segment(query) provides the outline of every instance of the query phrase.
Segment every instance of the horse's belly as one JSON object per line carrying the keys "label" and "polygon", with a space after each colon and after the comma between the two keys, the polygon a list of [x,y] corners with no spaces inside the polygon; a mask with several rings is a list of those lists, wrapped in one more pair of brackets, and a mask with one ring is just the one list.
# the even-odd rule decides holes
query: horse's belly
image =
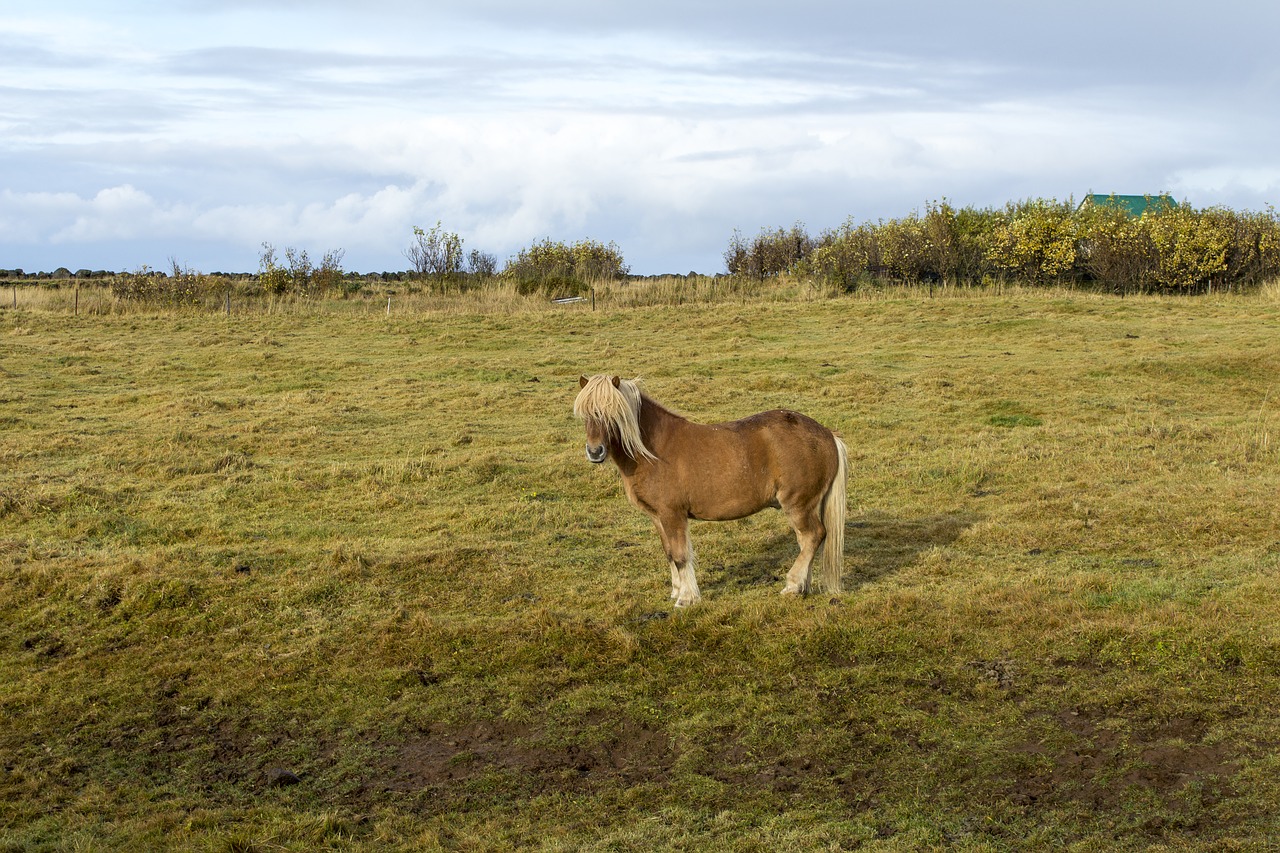
{"label": "horse's belly", "polygon": [[733,452],[707,453],[682,476],[682,486],[688,500],[690,517],[701,520],[722,521],[744,518],[769,507],[778,505],[776,472],[753,455],[744,443],[736,443],[726,449]]}
{"label": "horse's belly", "polygon": [[718,494],[712,499],[704,501],[694,500],[690,501],[689,517],[697,520],[716,521],[724,521],[740,519],[754,514],[766,508],[781,508],[775,496],[765,496],[756,494],[742,495],[732,495]]}

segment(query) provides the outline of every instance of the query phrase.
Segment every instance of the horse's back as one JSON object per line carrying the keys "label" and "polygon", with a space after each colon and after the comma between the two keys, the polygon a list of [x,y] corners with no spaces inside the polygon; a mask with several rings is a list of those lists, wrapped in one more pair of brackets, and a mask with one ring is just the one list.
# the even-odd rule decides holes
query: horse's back
{"label": "horse's back", "polygon": [[812,418],[796,411],[785,409],[775,409],[753,415],[734,421],[719,425],[746,433],[756,431],[773,434],[779,433],[793,436],[799,434],[812,436],[816,439],[828,439],[832,434],[830,430]]}
{"label": "horse's back", "polygon": [[834,474],[838,461],[834,436],[830,430],[809,416],[791,410],[777,409],[754,415],[737,422],[745,436],[754,434],[759,451],[777,458],[779,467],[800,476],[815,476],[827,482]]}

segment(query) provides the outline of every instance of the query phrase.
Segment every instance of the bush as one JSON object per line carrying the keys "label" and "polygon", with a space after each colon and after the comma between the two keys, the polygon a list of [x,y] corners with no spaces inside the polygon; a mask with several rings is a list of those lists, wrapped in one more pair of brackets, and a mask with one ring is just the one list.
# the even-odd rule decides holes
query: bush
{"label": "bush", "polygon": [[263,242],[261,246],[260,263],[258,274],[258,281],[264,292],[271,294],[282,294],[288,291],[290,284],[290,279],[288,270],[278,264],[275,247],[270,242]]}
{"label": "bush", "polygon": [[1069,277],[1076,266],[1077,221],[1070,202],[1063,203],[1041,199],[1007,205],[1004,215],[993,229],[987,254],[996,271],[1013,274],[1018,279],[1036,284],[1057,282]]}
{"label": "bush", "polygon": [[465,241],[458,234],[444,230],[441,222],[437,221],[436,225],[429,230],[414,226],[414,243],[404,253],[413,265],[412,276],[420,281],[427,281],[431,289],[441,292],[455,287],[460,291],[466,289],[475,282],[493,278],[497,272],[497,259],[493,254],[474,249],[464,255],[463,248]]}
{"label": "bush", "polygon": [[850,219],[837,229],[824,232],[807,259],[796,268],[848,292],[865,283],[887,280],[900,282],[939,281],[950,283],[979,280],[990,273],[986,255],[995,221],[992,212],[966,208],[957,210],[945,201],[929,203],[923,218],[914,213],[902,219],[859,224]]}
{"label": "bush", "polygon": [[929,205],[925,220],[926,237],[931,243],[930,250],[934,271],[939,279],[945,283],[980,282],[992,275],[986,258],[987,250],[994,240],[994,234],[1001,221],[996,211],[967,207],[956,210],[946,200]]}
{"label": "bush", "polygon": [[345,252],[341,249],[334,249],[325,253],[319,266],[311,274],[312,285],[319,291],[337,290],[347,295],[360,289],[357,282],[354,289],[350,288],[351,281],[345,275],[341,265]]}
{"label": "bush", "polygon": [[817,245],[806,232],[802,224],[797,223],[788,230],[780,228],[771,231],[764,228],[750,243],[744,239],[739,231],[735,231],[724,257],[727,269],[731,275],[743,275],[759,279],[793,271],[810,255]]}
{"label": "bush", "polygon": [[285,265],[279,262],[274,245],[265,241],[262,245],[257,281],[264,292],[272,294],[293,293],[308,296],[331,289],[338,289],[346,293],[346,280],[341,266],[344,250],[336,249],[326,252],[318,268],[314,266],[307,251],[289,247],[285,248]]}
{"label": "bush", "polygon": [[110,285],[111,292],[116,298],[133,302],[163,305],[191,305],[201,303],[221,292],[224,285],[223,281],[205,275],[171,259],[172,275],[152,270],[145,265],[132,272],[127,272],[114,277]]}
{"label": "bush", "polygon": [[568,296],[585,294],[594,284],[622,279],[630,272],[616,243],[603,244],[592,240],[581,240],[572,244],[552,240],[548,238],[520,251],[516,256],[508,261],[502,273],[504,278],[515,282],[517,291],[524,295],[541,292],[551,296]]}
{"label": "bush", "polygon": [[1191,292],[1255,285],[1280,276],[1280,221],[1271,207],[1265,213],[1241,213],[1222,208],[1199,210],[1186,206],[1154,206],[1137,218],[1118,205],[1090,205],[1075,209],[1074,202],[1035,199],[1006,205],[1003,209],[954,208],[948,201],[929,203],[924,214],[860,225],[851,220],[811,241],[801,228],[766,230],[749,242],[736,230],[724,255],[730,274],[755,279],[787,273],[811,276],[845,291],[880,282],[916,283],[924,281],[971,285],[1009,279],[1036,285],[1085,281],[1118,292],[1157,290]]}
{"label": "bush", "polygon": [[1085,276],[1119,292],[1135,291],[1143,288],[1156,264],[1155,250],[1140,220],[1131,216],[1118,206],[1092,206],[1079,212],[1077,262]]}
{"label": "bush", "polygon": [[1222,208],[1194,209],[1186,205],[1150,211],[1135,219],[1116,208],[1097,205],[1080,213],[1079,253],[1083,270],[1091,279],[1120,292],[1152,290],[1194,292],[1254,285],[1280,274],[1280,224],[1271,210],[1266,213],[1241,213]]}
{"label": "bush", "polygon": [[474,249],[468,255],[467,271],[474,276],[482,278],[493,278],[497,272],[497,258],[493,254]]}
{"label": "bush", "polygon": [[309,295],[312,290],[312,281],[313,267],[307,252],[286,246],[285,253],[288,270],[290,289],[300,294]]}
{"label": "bush", "polygon": [[1207,289],[1216,281],[1222,281],[1227,269],[1227,256],[1232,236],[1225,218],[1214,216],[1209,212],[1199,213],[1187,207],[1178,207],[1149,216],[1145,215],[1138,222],[1146,231],[1154,251],[1156,263],[1150,277],[1155,287],[1166,290],[1190,290]]}
{"label": "bush", "polygon": [[918,216],[913,213],[911,216],[882,223],[877,229],[877,240],[881,264],[880,273],[898,282],[914,282],[925,280],[926,272],[930,272],[928,264],[929,256],[924,227]]}
{"label": "bush", "polygon": [[818,277],[845,291],[853,291],[863,282],[880,273],[882,268],[876,227],[868,224],[855,225],[851,218],[838,228],[824,232],[815,247],[799,268],[801,272]]}
{"label": "bush", "polygon": [[1234,287],[1259,284],[1280,276],[1280,222],[1273,207],[1268,207],[1267,212],[1238,212],[1214,208],[1207,212],[1211,216],[1225,220],[1224,226],[1231,234],[1226,256],[1226,270],[1221,283],[1227,287]]}

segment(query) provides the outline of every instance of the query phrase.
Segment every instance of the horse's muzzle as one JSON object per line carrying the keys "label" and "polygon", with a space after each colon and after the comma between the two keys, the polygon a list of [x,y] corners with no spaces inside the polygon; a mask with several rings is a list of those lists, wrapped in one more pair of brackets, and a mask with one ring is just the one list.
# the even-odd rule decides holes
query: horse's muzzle
{"label": "horse's muzzle", "polygon": [[608,454],[607,446],[603,445],[594,447],[590,445],[586,445],[586,456],[588,460],[594,464],[599,464],[604,462]]}

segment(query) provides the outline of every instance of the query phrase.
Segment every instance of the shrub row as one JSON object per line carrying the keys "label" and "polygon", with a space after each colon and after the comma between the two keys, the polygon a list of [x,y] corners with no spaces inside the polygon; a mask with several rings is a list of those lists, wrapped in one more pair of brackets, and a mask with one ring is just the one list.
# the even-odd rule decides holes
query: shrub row
{"label": "shrub row", "polygon": [[284,250],[285,263],[278,261],[275,247],[270,242],[263,242],[260,257],[260,265],[257,280],[264,291],[273,294],[293,293],[306,296],[335,289],[348,293],[357,290],[345,276],[341,267],[344,250],[336,249],[325,253],[319,265],[314,265],[306,251],[288,247]]}
{"label": "shrub row", "polygon": [[174,305],[198,304],[226,287],[225,279],[206,275],[174,263],[173,275],[155,271],[144,266],[135,271],[116,275],[110,281],[111,292],[117,298],[128,301]]}
{"label": "shrub row", "polygon": [[[434,291],[465,290],[499,281],[511,282],[520,294],[544,293],[551,296],[580,295],[596,283],[618,281],[630,273],[617,244],[584,240],[568,243],[544,239],[518,252],[499,273],[495,256],[476,250],[464,254],[462,239],[439,224],[428,230],[414,227],[414,244],[404,253],[415,266],[411,271],[356,274],[342,270],[343,249],[329,250],[316,265],[306,251],[287,246],[281,254],[269,241],[262,244],[256,274],[202,274],[171,259],[172,272],[153,270],[145,266],[126,273],[103,273],[114,297],[127,301],[172,305],[197,304],[218,299],[233,292],[242,296],[289,294],[307,296],[336,292],[351,296],[372,281],[407,283],[411,292],[420,287]],[[52,277],[73,278],[69,270],[60,269]],[[14,277],[34,278],[18,269]],[[73,277],[89,278],[85,270]]]}
{"label": "shrub row", "polygon": [[1151,205],[1139,217],[1110,202],[1077,206],[1072,202],[1039,199],[1009,204],[1000,209],[955,208],[945,201],[928,204],[924,213],[875,223],[849,221],[814,238],[800,224],[788,229],[763,230],[752,241],[735,232],[724,255],[729,273],[760,278],[788,273],[813,277],[847,290],[878,282],[980,284],[995,281],[1016,281],[1032,284],[1090,283],[1118,292],[1198,292],[1245,287],[1280,275],[1280,222],[1273,208],[1263,213],[1169,205]]}
{"label": "shrub row", "polygon": [[[904,218],[857,223],[853,219],[813,237],[799,223],[790,228],[763,229],[751,240],[735,231],[723,256],[729,276],[763,280],[786,272],[849,291],[867,284],[938,282],[970,286],[1005,280],[1031,284],[1091,283],[1117,292],[1194,292],[1245,287],[1280,276],[1280,222],[1273,208],[1261,213],[1154,203],[1139,217],[1112,203],[1086,204],[1035,199],[993,208],[956,208],[944,199]],[[626,279],[630,271],[617,244],[586,239],[571,243],[545,239],[519,251],[499,273],[495,256],[475,250],[464,254],[462,239],[438,223],[430,230],[414,227],[415,242],[405,254],[414,264],[413,271],[358,275],[342,270],[343,250],[331,250],[315,265],[304,250],[285,248],[282,260],[271,243],[263,243],[256,275],[202,274],[173,262],[172,274],[142,268],[123,274],[61,268],[52,274],[0,270],[0,278],[106,278],[120,299],[178,304],[198,302],[237,289],[247,293],[315,295],[326,292],[357,293],[370,280],[416,282],[437,291],[464,290],[497,280],[512,282],[520,294],[581,295],[597,283]]]}

